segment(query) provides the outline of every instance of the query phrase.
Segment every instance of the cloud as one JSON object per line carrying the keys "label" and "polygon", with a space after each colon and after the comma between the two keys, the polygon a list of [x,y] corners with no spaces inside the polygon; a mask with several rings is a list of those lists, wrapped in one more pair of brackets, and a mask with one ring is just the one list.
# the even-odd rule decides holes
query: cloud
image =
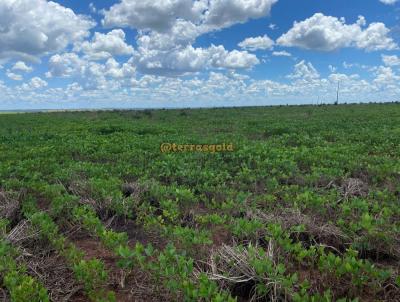
{"label": "cloud", "polygon": [[214,69],[227,69],[231,70],[240,69],[248,69],[260,63],[256,56],[245,51],[240,51],[236,50],[230,51],[226,50],[223,46],[211,46],[207,48],[198,48],[188,45],[187,47],[173,51],[169,50],[165,51],[154,51],[141,50],[134,53],[133,57],[123,64],[118,63],[114,58],[110,58],[103,64],[98,63],[91,61],[90,57],[81,57],[76,53],[66,53],[53,55],[49,60],[49,70],[46,74],[46,77],[78,78],[83,82],[87,82],[91,79],[97,83],[101,78],[102,82],[107,77],[123,79],[128,79],[134,77],[136,73],[136,69],[143,74],[151,74],[169,76],[178,76],[190,73],[194,73]]}
{"label": "cloud", "polygon": [[147,52],[139,48],[141,52],[135,54],[135,61],[139,69],[142,73],[157,74],[168,76],[176,76],[188,73],[198,72],[203,70],[216,68],[235,69],[246,69],[251,68],[259,63],[259,61],[256,56],[245,51],[237,51],[239,50],[228,51],[222,46],[215,46],[213,45],[208,48],[196,48],[189,45],[184,48],[179,48],[173,51],[169,50],[165,51],[151,51]]}
{"label": "cloud", "polygon": [[312,17],[300,22],[295,22],[292,28],[278,39],[277,43],[282,46],[293,47],[297,47],[311,50],[328,51],[332,51],[347,47],[355,47],[369,51],[384,50],[389,50],[398,49],[397,45],[389,35],[390,30],[382,23],[371,23],[367,28],[363,28],[366,24],[365,18],[360,16],[357,22],[353,24],[346,24],[344,18],[338,18],[330,16],[326,16],[321,13],[315,13]]}
{"label": "cloud", "polygon": [[349,63],[345,61],[342,64],[345,69],[356,68],[366,70],[369,72],[371,72],[376,71],[377,67],[377,66],[361,64],[357,63]]}
{"label": "cloud", "polygon": [[268,28],[272,30],[274,30],[278,28],[276,24],[271,23],[271,24],[268,25]]}
{"label": "cloud", "polygon": [[122,27],[129,27],[142,30],[151,30],[159,32],[165,32],[170,30],[174,25],[177,20],[185,20],[197,25],[207,27],[208,31],[228,27],[236,23],[242,23],[252,18],[259,18],[268,15],[272,6],[278,0],[176,0],[144,0],[140,1],[132,0],[124,0],[114,5],[108,10],[103,11],[104,17],[102,21],[103,25],[107,27],[117,26]]}
{"label": "cloud", "polygon": [[205,12],[205,18],[204,23],[214,28],[222,28],[230,26],[236,23],[243,23],[249,20],[263,17],[269,15],[272,5],[278,1],[276,0],[210,0],[208,9]]}
{"label": "cloud", "polygon": [[334,73],[338,70],[337,69],[335,66],[331,65],[328,66],[328,67],[330,71],[330,72]]}
{"label": "cloud", "polygon": [[243,49],[244,49],[252,51],[263,50],[272,49],[274,43],[275,42],[266,35],[263,36],[247,38],[237,45]]}
{"label": "cloud", "polygon": [[35,77],[31,79],[28,85],[33,89],[40,89],[45,87],[49,84],[47,82],[39,77]]}
{"label": "cloud", "polygon": [[89,80],[92,78],[102,78],[106,77],[119,78],[128,78],[134,76],[136,69],[133,63],[133,59],[131,58],[126,62],[122,64],[118,62],[113,58],[109,58],[103,65],[95,62],[89,61],[88,59],[79,57],[76,53],[64,53],[64,54],[52,56],[49,61],[49,72],[45,75],[49,78],[54,77],[62,77],[66,78],[73,77],[77,77],[84,81],[86,76]]}
{"label": "cloud", "polygon": [[[111,27],[108,32],[95,32],[91,37],[90,32],[95,24],[92,20],[54,2],[41,0],[0,0],[0,63],[13,59],[12,64],[5,63],[4,75],[16,81],[27,80],[16,84],[7,80],[8,87],[0,81],[0,104],[24,100],[39,103],[46,100],[57,105],[59,101],[94,104],[118,104],[162,106],[167,103],[177,105],[187,102],[204,106],[220,104],[247,104],[249,99],[253,103],[271,104],[275,101],[299,100],[307,102],[319,95],[324,96],[328,103],[336,98],[337,81],[341,82],[342,100],[396,100],[400,94],[399,75],[400,58],[396,55],[382,55],[382,66],[368,66],[343,63],[346,68],[353,67],[360,68],[360,75],[370,71],[371,80],[361,79],[358,74],[341,74],[332,66],[320,73],[311,62],[304,61],[296,62],[291,73],[282,81],[252,79],[245,71],[261,63],[253,51],[271,49],[271,56],[291,57],[290,48],[273,52],[274,42],[267,35],[250,37],[239,43],[237,49],[227,48],[223,45],[204,45],[200,47],[195,44],[197,38],[249,20],[268,16],[276,0],[119,0],[107,10],[98,10],[92,5],[88,6],[91,12],[102,14],[104,26]],[[391,50],[398,48],[389,30],[383,22],[369,23],[361,16],[353,23],[349,23],[343,18],[328,16],[319,13],[303,21],[294,23],[293,27],[279,38],[277,43],[283,46],[325,51],[334,51],[348,46],[368,51]],[[45,80],[39,77],[29,78],[23,73],[33,71],[31,60],[38,60],[44,56],[48,57],[48,69]],[[133,28],[136,40],[135,49],[129,43],[124,30],[118,28]],[[276,25],[270,25],[270,30],[276,29]],[[56,77],[68,79],[51,80]]]}
{"label": "cloud", "polygon": [[217,48],[218,50],[217,55],[211,55],[214,67],[221,67],[229,69],[245,69],[250,68],[259,63],[259,61],[255,55],[250,54],[246,51],[240,51],[236,50],[230,51],[226,51],[221,45]]}
{"label": "cloud", "polygon": [[[102,12],[104,16],[102,22],[104,26],[109,27],[116,26],[133,28],[138,31],[136,52],[133,56],[139,72],[146,74],[153,74],[171,76],[177,76],[185,74],[198,72],[202,70],[223,68],[228,69],[243,69],[250,68],[260,62],[256,56],[245,51],[233,50],[228,52],[222,45],[196,49],[193,45],[198,37],[204,34],[225,28],[238,23],[244,23],[250,19],[263,17],[269,14],[272,6],[277,0],[151,0],[136,1],[132,0],[122,0]],[[266,37],[259,46],[264,48],[266,42],[271,43]]]}
{"label": "cloud", "polygon": [[103,12],[104,16],[102,22],[104,26],[109,27],[119,26],[120,27],[129,27],[137,29],[145,29],[163,32],[171,28],[178,18],[194,21],[201,14],[202,10],[199,8],[204,1],[180,0],[144,0],[140,1],[132,0],[122,0],[121,2],[113,5],[110,9]]}
{"label": "cloud", "polygon": [[280,56],[291,57],[292,55],[292,54],[286,51],[275,51],[271,53],[273,54],[271,55],[276,56]]}
{"label": "cloud", "polygon": [[105,34],[97,32],[94,35],[91,41],[85,41],[81,43],[76,45],[74,48],[75,51],[83,51],[90,59],[95,60],[100,60],[109,58],[114,56],[123,55],[129,55],[133,54],[134,50],[132,46],[126,44],[125,39],[125,34],[123,30],[119,29],[115,29]]}
{"label": "cloud", "polygon": [[13,72],[14,71],[31,72],[33,69],[32,67],[28,66],[23,62],[21,61],[17,61],[19,62],[16,62],[12,68]]}
{"label": "cloud", "polygon": [[121,79],[127,79],[131,78],[135,75],[136,69],[136,68],[133,64],[133,58],[129,59],[126,63],[121,64],[114,59],[115,58],[111,58],[109,59],[108,59],[103,68],[104,68],[104,75],[112,78]]}
{"label": "cloud", "polygon": [[70,77],[83,71],[87,62],[79,57],[76,53],[66,53],[62,54],[58,54],[54,55],[50,58],[48,63],[49,67],[49,71],[46,73],[46,77],[50,78],[51,77]]}
{"label": "cloud", "polygon": [[13,88],[14,92],[13,95],[18,96],[16,97],[20,98],[22,93],[22,95],[29,95],[29,93],[33,93],[31,96],[33,97],[33,101],[35,102],[39,102],[40,100],[36,99],[39,97],[33,92],[37,90],[42,90],[48,86],[48,82],[44,80],[39,77],[33,77],[27,82],[17,86]]}
{"label": "cloud", "polygon": [[[341,82],[340,102],[397,101],[400,91],[400,75],[390,68],[382,66],[377,66],[371,80],[362,79],[358,74],[346,74],[334,72],[323,77],[310,62],[302,61],[293,65],[293,72],[287,77],[289,81],[282,82],[270,80],[257,80],[234,71],[216,70],[184,78],[137,74],[126,78],[116,78],[110,75],[104,76],[106,70],[121,69],[122,65],[110,59],[107,64],[87,61],[87,68],[79,69],[84,71],[82,77],[65,87],[50,87],[41,85],[27,84],[16,86],[6,86],[0,80],[0,106],[21,100],[25,106],[32,104],[37,108],[51,106],[55,107],[59,106],[61,100],[65,106],[110,106],[109,100],[112,99],[112,106],[158,107],[179,106],[213,106],[265,104],[300,103],[309,103],[314,102],[333,103],[336,99],[337,81]],[[37,89],[32,88],[38,86],[43,88]]]}
{"label": "cloud", "polygon": [[142,52],[157,50],[167,51],[168,50],[175,50],[181,47],[183,48],[193,44],[195,40],[199,35],[199,28],[192,23],[184,20],[178,20],[170,30],[166,33],[162,33],[154,31],[146,32],[140,32],[137,38],[138,49]]}
{"label": "cloud", "polygon": [[382,3],[388,5],[392,5],[396,3],[397,2],[399,1],[397,0],[378,0]]}
{"label": "cloud", "polygon": [[6,74],[8,78],[9,78],[16,81],[22,81],[23,79],[22,75],[16,74],[12,72],[9,70],[7,70]]}
{"label": "cloud", "polygon": [[367,51],[392,50],[399,48],[394,41],[389,35],[390,31],[383,23],[372,23],[364,30],[362,30],[358,37],[355,40],[357,48],[368,50]]}
{"label": "cloud", "polygon": [[0,4],[0,59],[7,60],[14,58],[21,58],[25,60],[38,60],[41,56],[64,49],[66,46],[82,39],[89,35],[89,29],[93,27],[95,23],[86,17],[81,15],[77,15],[70,9],[64,7],[57,3],[44,0],[2,0]]}
{"label": "cloud", "polygon": [[50,78],[57,77],[74,79],[83,85],[85,89],[98,89],[108,87],[109,84],[120,87],[127,84],[125,83],[135,76],[136,68],[133,63],[133,58],[131,58],[124,63],[117,62],[114,58],[110,58],[103,64],[91,61],[87,58],[78,57],[80,56],[75,53],[64,53],[52,56],[49,60],[49,70],[46,74],[46,77]]}
{"label": "cloud", "polygon": [[302,61],[296,64],[295,64],[293,73],[287,76],[290,79],[295,80],[308,81],[312,81],[320,78],[320,74],[318,72],[310,62],[307,63],[306,61],[302,60]]}
{"label": "cloud", "polygon": [[391,67],[384,66],[380,66],[375,73],[375,78],[373,82],[377,85],[378,88],[383,89],[389,89],[394,87],[399,88],[400,76],[395,73]]}
{"label": "cloud", "polygon": [[97,8],[95,6],[93,2],[89,3],[89,8],[90,12],[94,14],[95,13],[97,13]]}
{"label": "cloud", "polygon": [[382,55],[382,60],[386,66],[400,66],[400,57],[399,57],[395,55]]}

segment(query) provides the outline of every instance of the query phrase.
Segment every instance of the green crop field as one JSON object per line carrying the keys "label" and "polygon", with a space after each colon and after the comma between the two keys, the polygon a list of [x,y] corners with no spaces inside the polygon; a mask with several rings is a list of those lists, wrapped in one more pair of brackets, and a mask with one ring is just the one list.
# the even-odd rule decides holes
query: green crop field
{"label": "green crop field", "polygon": [[[0,263],[1,298],[5,301],[221,301],[400,301],[400,106],[396,104],[372,105],[311,106],[215,109],[32,113],[0,115]],[[217,152],[197,152],[190,145],[225,144],[233,145],[233,151]],[[161,152],[160,146],[165,143],[188,146],[186,150]]]}

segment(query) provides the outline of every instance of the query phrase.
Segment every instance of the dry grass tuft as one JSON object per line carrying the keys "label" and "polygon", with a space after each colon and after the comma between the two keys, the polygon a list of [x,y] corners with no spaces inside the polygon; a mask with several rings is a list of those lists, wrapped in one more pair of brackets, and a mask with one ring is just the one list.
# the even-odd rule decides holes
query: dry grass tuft
{"label": "dry grass tuft", "polygon": [[34,230],[32,227],[31,223],[27,220],[22,220],[7,234],[6,239],[10,242],[15,245],[28,245],[32,243],[32,241],[33,241],[39,238],[39,232]]}
{"label": "dry grass tuft", "polygon": [[351,197],[365,197],[367,196],[369,191],[368,186],[367,184],[360,179],[356,178],[348,178],[343,181],[341,186],[340,186],[339,190],[344,200],[345,199],[346,200]]}
{"label": "dry grass tuft", "polygon": [[67,301],[72,301],[71,298],[78,292],[82,290],[82,287],[76,282],[72,272],[66,264],[63,258],[52,251],[44,250],[41,252],[26,249],[21,260],[26,263],[29,273],[40,281],[48,290],[51,301],[58,301],[62,302]]}
{"label": "dry grass tuft", "polygon": [[107,216],[108,212],[112,205],[112,200],[110,199],[105,200],[101,201],[95,200],[91,198],[81,198],[79,202],[82,205],[87,205],[94,209],[100,216]]}
{"label": "dry grass tuft", "polygon": [[[28,274],[38,279],[48,290],[51,301],[74,301],[70,298],[83,288],[75,281],[73,273],[68,267],[64,259],[54,251],[48,247],[47,242],[40,240],[40,234],[31,224],[28,220],[21,220],[5,237],[14,246],[20,250],[20,256],[16,259],[19,263],[24,265],[27,269]],[[0,290],[0,298],[3,294]],[[5,297],[2,301],[8,301]]]}
{"label": "dry grass tuft", "polygon": [[[264,255],[257,253],[257,249],[253,249],[250,243],[247,247],[239,246],[231,246],[224,244],[219,247],[212,250],[209,258],[203,270],[197,269],[194,276],[198,278],[201,272],[205,273],[210,280],[217,281],[222,288],[228,289],[235,295],[253,301],[257,301],[264,298],[268,301],[279,301],[284,294],[281,289],[281,285],[277,282],[267,276],[257,274],[255,267],[250,262],[255,259],[264,260],[269,259],[274,264],[277,257],[276,253],[278,252],[275,248],[273,241],[269,241],[268,246]],[[257,284],[264,284],[268,290],[266,296],[260,296],[256,291]]]}
{"label": "dry grass tuft", "polygon": [[253,210],[249,209],[245,215],[250,219],[257,219],[265,224],[272,223],[280,224],[286,230],[298,225],[303,225],[305,228],[304,234],[311,242],[308,243],[323,245],[336,251],[347,245],[351,242],[351,239],[336,226],[331,223],[321,220],[321,218],[314,216],[306,215],[295,209],[288,208],[279,210],[279,212],[268,213],[258,210]]}
{"label": "dry grass tuft", "polygon": [[12,198],[7,194],[4,192],[0,190],[0,218],[7,219],[12,221],[16,220],[19,214],[20,205],[20,201],[17,200]]}

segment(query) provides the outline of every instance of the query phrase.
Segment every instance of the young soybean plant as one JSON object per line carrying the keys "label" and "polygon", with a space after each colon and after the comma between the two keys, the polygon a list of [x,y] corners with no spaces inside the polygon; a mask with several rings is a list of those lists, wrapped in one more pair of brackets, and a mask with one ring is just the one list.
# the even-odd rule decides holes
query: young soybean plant
{"label": "young soybean plant", "polygon": [[[194,301],[232,302],[237,301],[227,293],[219,289],[216,283],[208,279],[207,276],[201,276],[195,281],[192,280],[193,268],[193,260],[185,255],[178,253],[174,246],[169,245],[162,251],[157,251],[150,245],[145,247],[138,242],[133,250],[127,244],[127,238],[125,233],[117,233],[105,228],[96,214],[90,207],[76,207],[73,212],[74,219],[82,224],[86,229],[99,238],[106,247],[114,252],[120,257],[119,264],[123,269],[131,270],[133,267],[137,266],[152,273],[155,277],[157,283],[163,280],[165,285],[171,292],[179,297],[183,295],[185,301]],[[156,261],[152,258],[158,254]]]}
{"label": "young soybean plant", "polygon": [[20,265],[14,260],[18,255],[18,251],[4,240],[0,240],[0,274],[3,278],[3,284],[8,290],[12,302],[24,302],[28,301],[33,302],[46,302],[50,301],[45,287],[35,279],[26,273],[26,268]]}
{"label": "young soybean plant", "polygon": [[83,252],[78,249],[62,235],[58,232],[58,227],[47,213],[38,211],[34,203],[26,201],[23,207],[23,211],[26,217],[31,220],[32,223],[40,229],[42,234],[58,252],[61,255],[68,261],[75,275],[76,280],[82,284],[86,293],[92,302],[115,302],[116,300],[114,292],[110,291],[107,292],[103,287],[107,279],[107,274],[105,270],[103,262],[97,259],[84,260],[83,256]]}

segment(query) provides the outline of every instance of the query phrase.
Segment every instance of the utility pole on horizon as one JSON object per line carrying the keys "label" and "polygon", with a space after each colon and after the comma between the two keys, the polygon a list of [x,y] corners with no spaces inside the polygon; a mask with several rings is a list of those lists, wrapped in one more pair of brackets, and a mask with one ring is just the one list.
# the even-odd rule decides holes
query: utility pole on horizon
{"label": "utility pole on horizon", "polygon": [[337,92],[337,96],[335,104],[336,105],[340,104],[339,103],[339,95],[340,85],[340,81],[338,81]]}

